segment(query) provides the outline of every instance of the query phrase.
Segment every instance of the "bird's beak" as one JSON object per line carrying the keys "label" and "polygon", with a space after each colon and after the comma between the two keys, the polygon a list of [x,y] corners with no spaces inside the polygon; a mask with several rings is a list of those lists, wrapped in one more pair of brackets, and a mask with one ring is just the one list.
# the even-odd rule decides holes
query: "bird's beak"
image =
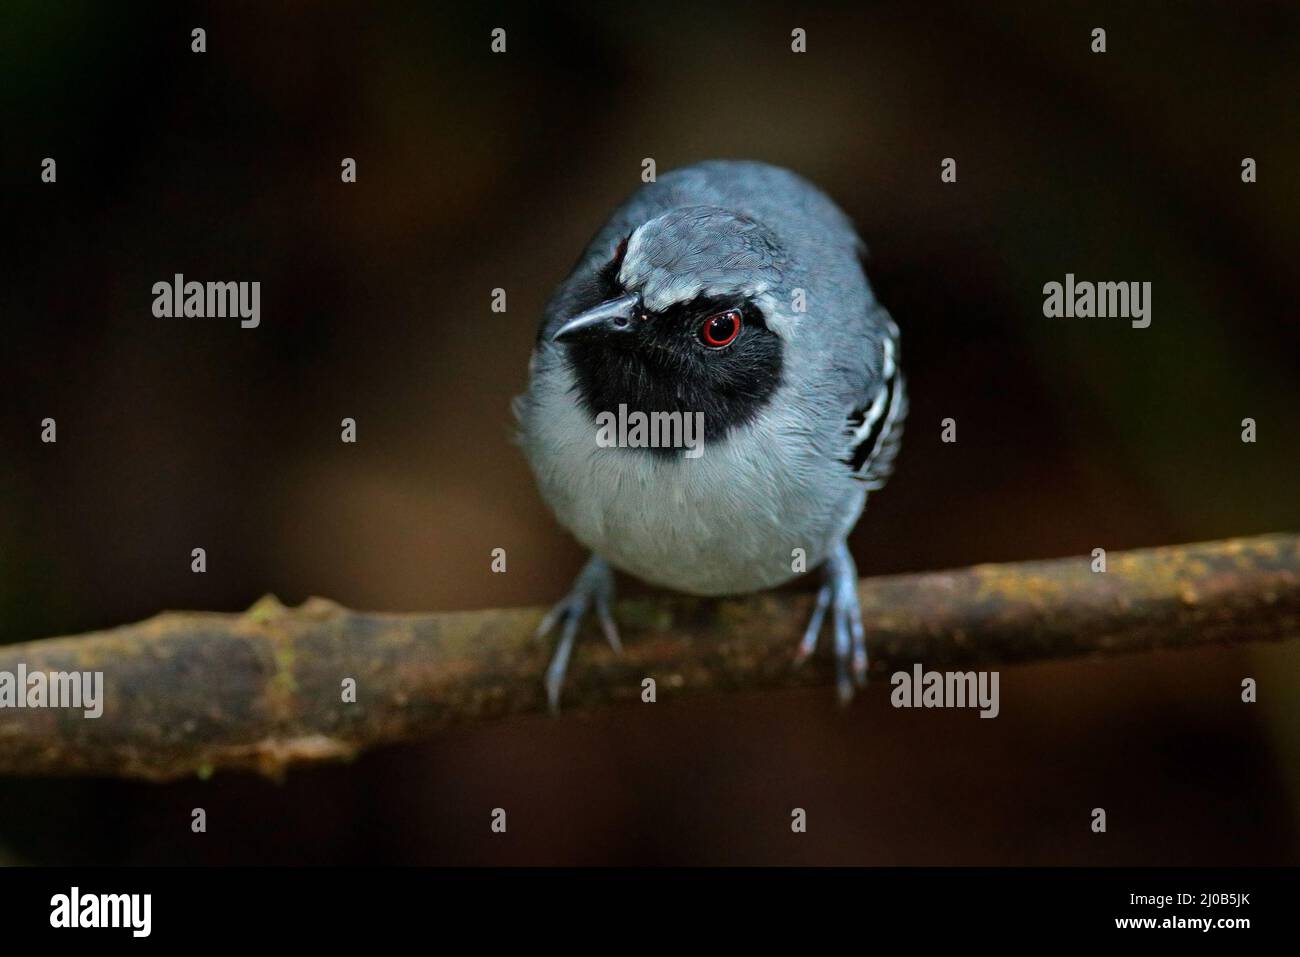
{"label": "bird's beak", "polygon": [[552,341],[561,341],[570,339],[589,331],[600,330],[619,332],[630,330],[633,326],[633,320],[640,308],[639,297],[629,295],[607,301],[567,321],[551,337]]}

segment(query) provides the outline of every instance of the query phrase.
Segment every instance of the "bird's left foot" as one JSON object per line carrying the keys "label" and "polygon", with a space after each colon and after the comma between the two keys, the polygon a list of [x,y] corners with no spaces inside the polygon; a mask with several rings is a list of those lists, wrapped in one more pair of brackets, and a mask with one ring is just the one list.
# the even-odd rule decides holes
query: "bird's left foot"
{"label": "bird's left foot", "polygon": [[841,705],[847,705],[854,696],[855,688],[866,686],[868,659],[865,643],[865,634],[857,592],[857,571],[846,542],[841,541],[834,549],[824,565],[825,582],[818,594],[816,605],[796,656],[796,664],[802,664],[815,650],[822,624],[828,608],[832,610],[837,693]]}

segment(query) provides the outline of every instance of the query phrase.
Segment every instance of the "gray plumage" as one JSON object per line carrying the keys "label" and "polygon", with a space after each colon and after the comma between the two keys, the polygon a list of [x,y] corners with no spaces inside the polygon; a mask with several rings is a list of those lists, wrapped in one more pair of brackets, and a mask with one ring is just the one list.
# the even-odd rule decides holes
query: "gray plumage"
{"label": "gray plumage", "polygon": [[[653,584],[695,594],[728,595],[772,587],[797,575],[794,549],[804,550],[807,570],[829,561],[821,612],[832,599],[854,649],[853,664],[866,672],[855,598],[841,596],[846,578],[857,576],[843,541],[861,514],[868,492],[882,486],[892,467],[906,411],[896,325],[877,302],[861,266],[862,245],[850,221],[824,193],[789,171],[754,162],[711,161],[665,174],[630,197],[598,232],[546,308],[525,394],[515,401],[521,442],[542,494],[562,524],[600,558]],[[597,276],[615,262],[618,294],[636,298],[650,316],[697,300],[753,304],[780,344],[780,382],[750,417],[709,441],[698,459],[597,446],[593,413],[578,400],[578,384],[568,344],[552,338],[574,316],[592,308]],[[609,634],[614,627],[595,592],[610,590],[606,584],[562,602],[556,613],[579,619],[593,600]],[[806,311],[795,309],[799,289]]]}

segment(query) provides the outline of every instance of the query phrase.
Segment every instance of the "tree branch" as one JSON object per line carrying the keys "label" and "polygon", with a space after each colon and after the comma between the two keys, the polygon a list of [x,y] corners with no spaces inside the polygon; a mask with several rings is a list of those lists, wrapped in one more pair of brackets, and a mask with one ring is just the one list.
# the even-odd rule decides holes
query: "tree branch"
{"label": "tree branch", "polygon": [[[346,758],[376,745],[418,737],[438,728],[547,709],[541,677],[551,645],[532,642],[540,608],[410,615],[358,613],[316,597],[291,610],[269,595],[244,614],[173,612],[112,630],[0,647],[0,672],[103,671],[104,715],[88,720],[80,710],[0,708],[0,774],[96,774],[161,780],[227,768],[249,768],[273,775],[298,762]],[[1086,557],[867,579],[858,588],[876,677],[919,662],[928,667],[996,666],[1077,655],[1300,638],[1300,538],[1292,534],[1110,554],[1106,574],[1093,573]],[[792,664],[795,646],[811,611],[811,595],[785,592],[718,601],[671,596],[624,602],[617,609],[627,649],[619,658],[600,640],[583,640],[574,656],[565,693],[565,709],[640,701],[642,679],[655,678],[660,702],[678,695],[830,684],[833,670],[825,654],[797,670]],[[356,679],[356,703],[343,702],[342,683]]]}

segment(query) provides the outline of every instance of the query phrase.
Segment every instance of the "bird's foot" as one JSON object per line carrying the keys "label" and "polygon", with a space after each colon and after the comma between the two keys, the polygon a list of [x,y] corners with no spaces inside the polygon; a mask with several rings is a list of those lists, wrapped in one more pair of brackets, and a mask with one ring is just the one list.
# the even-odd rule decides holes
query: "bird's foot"
{"label": "bird's foot", "polygon": [[828,609],[832,611],[837,691],[839,702],[844,705],[851,701],[856,687],[863,687],[866,683],[868,664],[864,630],[858,597],[856,568],[846,543],[841,541],[834,549],[825,564],[825,582],[818,594],[816,604],[796,657],[796,664],[802,664],[815,650],[824,618]]}
{"label": "bird's foot", "polygon": [[548,612],[538,627],[535,638],[543,638],[559,621],[563,623],[560,639],[546,672],[544,682],[551,711],[558,712],[561,689],[578,630],[589,608],[593,607],[607,640],[617,654],[623,650],[611,612],[614,589],[613,572],[603,559],[593,555],[579,574],[570,593]]}

